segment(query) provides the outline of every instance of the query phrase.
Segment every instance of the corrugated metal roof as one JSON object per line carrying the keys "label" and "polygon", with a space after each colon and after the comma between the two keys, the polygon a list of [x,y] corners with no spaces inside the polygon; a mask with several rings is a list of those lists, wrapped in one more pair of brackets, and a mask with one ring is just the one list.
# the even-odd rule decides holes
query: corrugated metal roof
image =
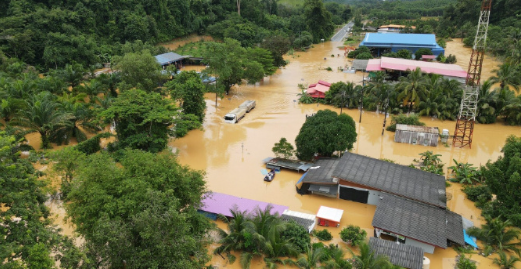
{"label": "corrugated metal roof", "polygon": [[328,207],[324,206],[321,206],[318,211],[316,216],[319,218],[325,219],[337,222],[340,222],[341,219],[343,214],[344,210],[333,208]]}
{"label": "corrugated metal roof", "polygon": [[401,244],[397,244],[393,242],[373,237],[372,236],[369,240],[370,249],[374,252],[375,256],[382,255],[387,256],[392,264],[411,269],[423,269],[423,256],[424,254],[423,249],[413,246]]}
{"label": "corrugated metal roof", "polygon": [[356,70],[365,70],[367,68],[369,60],[365,60],[355,59],[354,61],[353,59],[352,67]]}
{"label": "corrugated metal roof", "polygon": [[226,194],[213,192],[204,197],[202,201],[203,206],[200,209],[200,210],[211,213],[220,214],[228,217],[232,217],[230,210],[235,208],[240,211],[246,211],[250,213],[254,212],[258,208],[262,210],[266,209],[267,205],[271,205],[272,207],[271,213],[275,214],[276,212],[280,215],[288,208],[287,206],[272,204],[264,202],[243,198],[238,197]]}
{"label": "corrugated metal roof", "polygon": [[314,193],[314,194],[318,194],[330,197],[337,198],[338,194],[338,184],[331,185],[315,184],[310,184],[308,191],[310,191]]}
{"label": "corrugated metal roof", "polygon": [[410,70],[414,70],[419,67],[423,73],[432,73],[447,76],[466,78],[467,73],[461,66],[454,64],[448,64],[433,62],[418,61],[398,58],[382,57],[380,67],[383,69],[388,69],[404,71]]}
{"label": "corrugated metal roof", "polygon": [[383,199],[377,207],[372,223],[373,226],[390,232],[410,238],[445,249],[447,246],[447,223],[446,210],[433,206],[407,199],[398,197],[393,195],[383,194]]}
{"label": "corrugated metal roof", "polygon": [[450,211],[446,211],[447,227],[447,239],[462,246],[465,246],[465,239],[463,231],[463,225],[462,216],[456,213]]}
{"label": "corrugated metal roof", "polygon": [[285,210],[280,218],[287,221],[293,221],[307,229],[310,234],[315,225],[316,215],[308,214],[289,210]]}
{"label": "corrugated metal roof", "polygon": [[439,130],[438,127],[419,126],[413,125],[397,124],[396,126],[396,130],[399,130],[417,132],[428,133],[439,134]]}
{"label": "corrugated metal roof", "polygon": [[439,47],[436,42],[436,38],[434,34],[422,34],[388,33],[366,33],[364,40],[361,42],[360,46],[379,47],[400,46],[412,47],[416,46],[418,47],[435,48]]}
{"label": "corrugated metal roof", "polygon": [[159,64],[162,65],[166,65],[183,59],[187,57],[185,57],[173,52],[170,52],[166,53],[154,56]]}
{"label": "corrugated metal roof", "polygon": [[384,161],[348,152],[343,155],[333,172],[332,176],[343,180],[401,196],[440,207],[446,208],[446,193],[445,178],[442,176],[405,166]]}
{"label": "corrugated metal roof", "polygon": [[337,184],[339,180],[332,178],[332,174],[338,163],[340,159],[319,159],[309,168],[307,173],[302,182],[309,183],[314,183],[333,184]]}

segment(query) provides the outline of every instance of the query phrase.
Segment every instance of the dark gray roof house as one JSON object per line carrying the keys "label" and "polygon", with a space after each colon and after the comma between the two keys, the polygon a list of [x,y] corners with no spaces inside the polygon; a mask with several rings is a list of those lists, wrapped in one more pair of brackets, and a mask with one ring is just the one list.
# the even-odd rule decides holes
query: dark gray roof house
{"label": "dark gray roof house", "polygon": [[344,181],[361,186],[404,197],[446,209],[446,194],[445,177],[417,169],[372,158],[352,153],[345,153],[340,159],[331,176],[338,179],[340,184]]}
{"label": "dark gray roof house", "polygon": [[[376,228],[384,230],[434,246],[442,248],[447,248],[447,240],[464,245],[463,230],[461,216],[441,208],[392,195],[384,194],[382,202],[377,207],[373,220],[372,225]],[[461,234],[452,231],[460,230]],[[460,220],[456,221],[458,215]]]}
{"label": "dark gray roof house", "polygon": [[366,70],[369,60],[354,59],[352,65],[355,70]]}
{"label": "dark gray roof house", "polygon": [[375,256],[382,255],[387,256],[392,264],[411,269],[422,269],[423,265],[423,259],[424,251],[419,247],[400,244],[393,242],[373,237],[369,238],[369,245],[370,249],[374,252]]}
{"label": "dark gray roof house", "polygon": [[166,53],[154,56],[159,64],[162,66],[166,65],[171,64],[180,60],[182,60],[186,58],[186,57],[173,52],[170,52]]}
{"label": "dark gray roof house", "polygon": [[303,180],[304,183],[327,184],[338,184],[338,179],[332,177],[333,172],[339,163],[339,159],[320,159],[315,162],[313,166],[311,166],[307,172],[306,176]]}
{"label": "dark gray roof house", "polygon": [[332,174],[338,163],[339,159],[318,159],[309,169],[303,179],[303,184],[309,184],[309,191],[313,193],[336,198],[338,194],[338,179],[332,177]]}

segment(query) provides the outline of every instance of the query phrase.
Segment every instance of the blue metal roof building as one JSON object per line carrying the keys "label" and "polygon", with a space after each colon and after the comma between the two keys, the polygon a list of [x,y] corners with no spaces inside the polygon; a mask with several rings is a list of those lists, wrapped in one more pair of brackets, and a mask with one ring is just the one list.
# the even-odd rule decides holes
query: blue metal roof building
{"label": "blue metal roof building", "polygon": [[185,59],[186,57],[173,52],[170,52],[166,53],[154,56],[159,64],[162,66],[174,63],[181,60]]}
{"label": "blue metal roof building", "polygon": [[444,53],[444,49],[437,44],[435,34],[412,34],[390,33],[366,33],[364,40],[360,44],[360,46],[365,46],[371,49],[377,49],[379,57],[384,50],[389,49],[393,52],[396,52],[403,49],[406,49],[410,51],[414,54],[419,48],[430,48],[434,55],[438,56],[440,53]]}

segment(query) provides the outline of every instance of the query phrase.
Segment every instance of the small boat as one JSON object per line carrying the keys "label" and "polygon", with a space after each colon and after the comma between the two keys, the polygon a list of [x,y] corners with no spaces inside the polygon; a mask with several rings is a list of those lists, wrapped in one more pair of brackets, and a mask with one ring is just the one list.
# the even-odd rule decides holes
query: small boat
{"label": "small boat", "polygon": [[264,181],[270,182],[274,179],[275,175],[275,170],[273,169],[264,177]]}

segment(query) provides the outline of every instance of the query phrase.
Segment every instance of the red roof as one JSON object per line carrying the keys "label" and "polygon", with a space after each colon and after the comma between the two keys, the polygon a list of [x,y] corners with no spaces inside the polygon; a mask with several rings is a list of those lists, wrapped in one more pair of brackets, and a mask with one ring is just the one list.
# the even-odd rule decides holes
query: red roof
{"label": "red roof", "polygon": [[454,77],[465,78],[467,77],[467,73],[463,68],[458,65],[452,64],[447,64],[431,62],[419,61],[396,58],[383,57],[380,59],[372,59],[368,61],[367,71],[380,71],[385,69],[402,71],[413,70],[419,68],[425,73],[430,73]]}
{"label": "red roof", "polygon": [[306,92],[313,97],[324,98],[325,96],[325,92],[329,91],[329,89],[331,85],[331,83],[325,81],[319,80],[318,83],[310,84]]}

